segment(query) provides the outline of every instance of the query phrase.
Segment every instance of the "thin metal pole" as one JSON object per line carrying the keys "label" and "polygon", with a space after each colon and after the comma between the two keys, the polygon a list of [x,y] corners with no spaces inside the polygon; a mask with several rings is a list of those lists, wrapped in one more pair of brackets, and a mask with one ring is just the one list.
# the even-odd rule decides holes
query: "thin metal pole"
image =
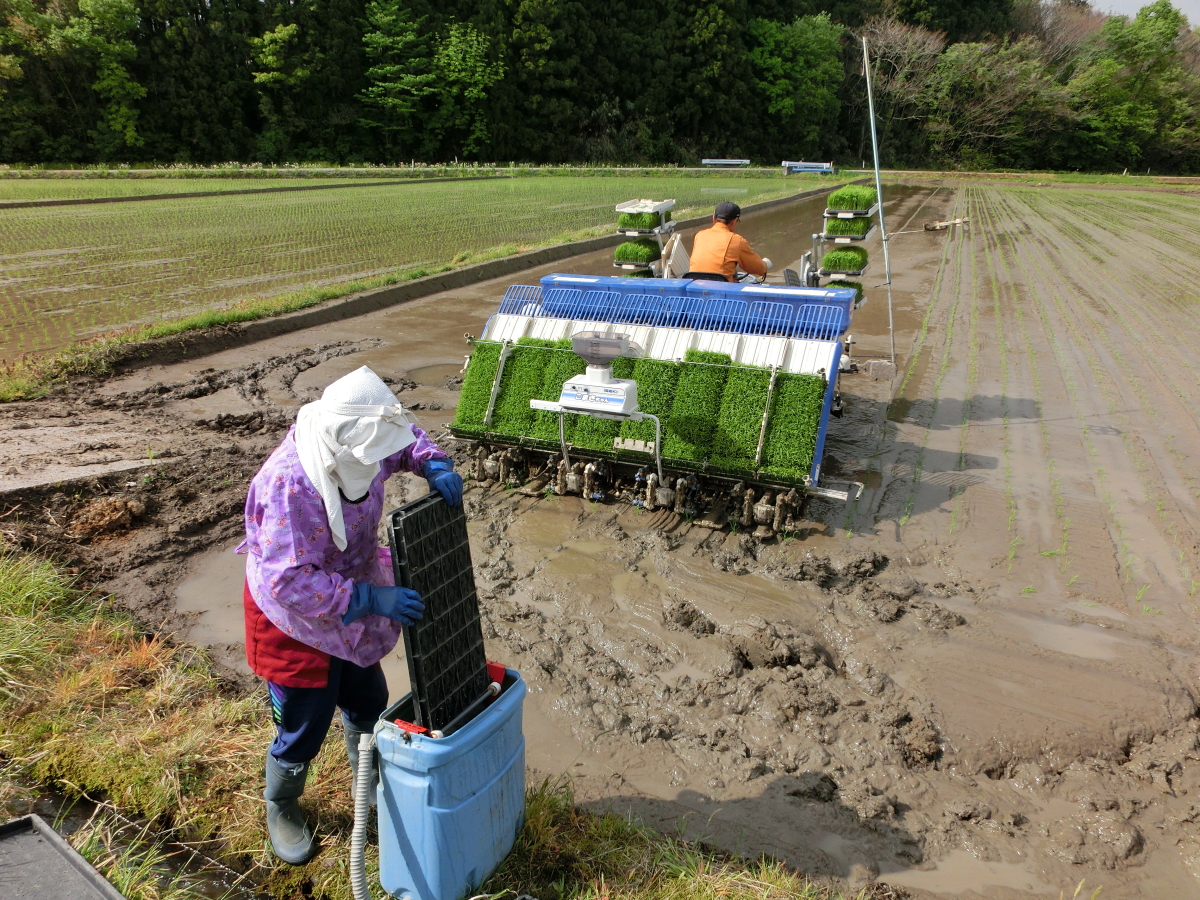
{"label": "thin metal pole", "polygon": [[895,365],[895,345],[890,260],[888,234],[886,230],[878,144],[871,74],[867,41],[864,35],[862,41],[864,60],[864,71],[868,94],[869,114],[877,193],[878,213],[885,267],[885,278],[888,289],[888,307],[890,350],[891,363]]}

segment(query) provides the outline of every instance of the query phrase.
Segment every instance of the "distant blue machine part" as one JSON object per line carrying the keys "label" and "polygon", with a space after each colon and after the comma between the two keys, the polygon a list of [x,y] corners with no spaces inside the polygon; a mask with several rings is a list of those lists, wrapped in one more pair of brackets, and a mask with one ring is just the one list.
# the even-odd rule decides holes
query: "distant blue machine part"
{"label": "distant blue machine part", "polygon": [[847,330],[856,292],[850,289],[799,289],[723,284],[708,283],[677,280],[687,291],[681,295],[631,290],[630,279],[572,276],[546,276],[557,280],[548,286],[544,278],[542,287],[511,285],[501,303],[498,313],[672,328],[687,328],[728,333],[828,340],[835,340]]}

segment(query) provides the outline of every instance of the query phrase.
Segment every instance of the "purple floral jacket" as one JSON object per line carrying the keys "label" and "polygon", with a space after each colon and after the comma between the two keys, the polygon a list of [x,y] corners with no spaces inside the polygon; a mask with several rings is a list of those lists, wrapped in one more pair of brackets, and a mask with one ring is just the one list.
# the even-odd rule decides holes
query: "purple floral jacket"
{"label": "purple floral jacket", "polygon": [[234,552],[247,555],[246,579],[254,600],[267,618],[285,633],[304,644],[365,667],[375,664],[394,648],[402,627],[386,618],[371,614],[347,626],[341,622],[356,582],[394,585],[390,551],[378,547],[376,537],[383,510],[385,480],[399,470],[419,474],[427,459],[446,456],[420,428],[412,428],[417,441],[381,462],[380,471],[364,500],[354,504],[342,501],[348,547],[340,552],[331,537],[323,500],[303,471],[295,443],[294,426],[251,481],[245,509],[246,539]]}

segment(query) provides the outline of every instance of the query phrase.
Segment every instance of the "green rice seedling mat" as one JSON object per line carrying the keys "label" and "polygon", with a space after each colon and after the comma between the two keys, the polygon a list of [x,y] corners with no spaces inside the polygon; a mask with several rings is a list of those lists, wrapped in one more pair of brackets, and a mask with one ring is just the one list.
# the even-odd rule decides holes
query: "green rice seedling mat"
{"label": "green rice seedling mat", "polygon": [[860,247],[852,246],[836,248],[824,254],[821,263],[821,270],[829,272],[844,272],[848,274],[856,274],[862,271],[867,264],[869,256],[866,250]]}
{"label": "green rice seedling mat", "polygon": [[825,235],[838,236],[865,237],[873,225],[873,219],[869,217],[855,217],[853,218],[826,218],[824,222],[824,231]]}
{"label": "green rice seedling mat", "polygon": [[661,258],[661,249],[657,241],[647,238],[631,241],[627,241],[617,246],[614,252],[614,260],[619,263],[631,263],[645,265]]}
{"label": "green rice seedling mat", "polygon": [[[732,365],[728,355],[691,350],[682,362],[621,358],[614,361],[613,376],[637,381],[640,411],[658,416],[662,425],[663,461],[677,468],[700,470],[709,467],[735,477],[755,478],[755,456],[762,427],[763,412],[770,394],[771,407],[758,473],[772,474],[785,483],[797,483],[811,472],[827,384],[822,376],[779,373],[771,391],[769,369]],[[462,436],[493,437],[553,451],[558,445],[557,415],[528,409],[529,399],[557,400],[563,381],[583,370],[583,362],[567,349],[568,341],[551,342],[522,339],[512,350],[501,377],[500,388],[490,428],[483,423],[499,357],[499,344],[479,341],[469,363],[452,430]],[[615,437],[653,442],[656,432],[652,420],[622,422],[566,413],[563,428],[570,447],[608,458],[642,458],[612,449]]]}
{"label": "green rice seedling mat", "polygon": [[836,211],[854,211],[870,209],[877,202],[878,196],[875,188],[867,185],[847,185],[830,194],[827,203],[828,209]]}
{"label": "green rice seedling mat", "polygon": [[648,231],[660,226],[673,217],[668,210],[665,214],[653,213],[621,213],[618,217],[617,229],[644,230]]}

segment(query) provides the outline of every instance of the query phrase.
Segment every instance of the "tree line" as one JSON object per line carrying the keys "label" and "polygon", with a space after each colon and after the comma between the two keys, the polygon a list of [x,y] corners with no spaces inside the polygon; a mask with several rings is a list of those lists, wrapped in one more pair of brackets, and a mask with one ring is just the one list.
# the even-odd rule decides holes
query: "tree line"
{"label": "tree line", "polygon": [[785,159],[859,161],[870,154],[860,42],[864,34],[872,47],[885,165],[1187,171],[1200,169],[1200,39],[1169,0],[1158,0],[1131,18],[1103,15],[1081,0],[602,0],[387,0],[0,0],[0,161],[25,163],[142,161],[206,163],[227,161],[373,163],[479,161],[695,164],[701,156],[743,157],[771,165]]}

